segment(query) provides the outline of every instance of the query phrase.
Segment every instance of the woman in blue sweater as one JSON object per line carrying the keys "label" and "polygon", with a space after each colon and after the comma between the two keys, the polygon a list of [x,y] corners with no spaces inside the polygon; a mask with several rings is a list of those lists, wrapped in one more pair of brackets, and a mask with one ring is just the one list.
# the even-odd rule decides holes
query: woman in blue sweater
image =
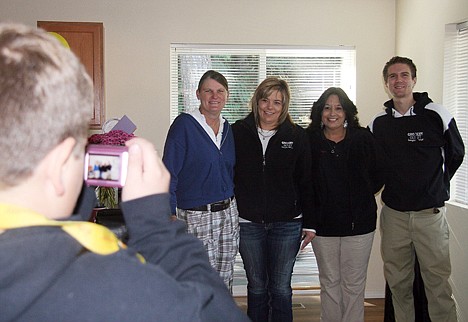
{"label": "woman in blue sweater", "polygon": [[172,213],[187,223],[187,231],[198,237],[203,243],[207,251],[211,264],[220,274],[228,288],[232,289],[234,263],[238,248],[239,231],[237,206],[234,197],[233,170],[235,162],[235,154],[233,136],[230,125],[220,114],[229,96],[227,79],[217,71],[209,70],[201,77],[196,93],[200,103],[199,108],[189,113],[181,113],[174,121],[169,130],[165,144],[163,160],[171,175],[171,181],[170,188]]}

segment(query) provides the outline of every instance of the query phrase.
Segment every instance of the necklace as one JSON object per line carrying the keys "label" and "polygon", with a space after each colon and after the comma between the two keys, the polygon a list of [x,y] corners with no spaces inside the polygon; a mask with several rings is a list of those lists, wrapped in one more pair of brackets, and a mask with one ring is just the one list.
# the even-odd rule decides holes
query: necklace
{"label": "necklace", "polygon": [[335,142],[331,143],[330,144],[330,140],[325,139],[325,140],[330,148],[330,153],[337,157],[339,157],[340,156],[336,150],[336,144]]}
{"label": "necklace", "polygon": [[276,130],[263,130],[263,129],[259,127],[258,129],[258,133],[264,141],[265,140],[270,138],[278,131]]}
{"label": "necklace", "polygon": [[346,129],[340,137],[339,135],[337,142],[334,141],[330,139],[329,140],[323,131],[323,138],[326,142],[328,146],[330,149],[330,154],[334,155],[335,157],[339,157],[339,154],[337,148],[337,144],[343,140],[345,139],[346,133]]}
{"label": "necklace", "polygon": [[335,144],[331,144],[329,140],[327,140],[327,144],[328,144],[330,148],[330,152],[331,154],[335,154],[336,145]]}
{"label": "necklace", "polygon": [[329,148],[330,154],[336,156],[334,157],[339,157],[339,154],[337,148],[337,143],[334,142],[329,140],[326,138],[324,138]]}

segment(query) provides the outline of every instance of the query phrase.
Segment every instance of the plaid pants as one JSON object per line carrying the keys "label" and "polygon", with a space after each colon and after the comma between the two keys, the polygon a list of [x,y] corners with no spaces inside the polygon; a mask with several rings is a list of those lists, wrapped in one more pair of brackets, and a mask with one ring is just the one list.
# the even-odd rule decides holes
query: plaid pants
{"label": "plaid pants", "polygon": [[237,205],[234,198],[227,209],[218,212],[185,210],[177,208],[177,218],[183,220],[187,223],[187,232],[195,236],[202,241],[208,254],[209,260],[211,265],[220,275],[227,287],[232,293],[232,288],[234,269],[235,258],[238,252],[239,240],[239,223]]}

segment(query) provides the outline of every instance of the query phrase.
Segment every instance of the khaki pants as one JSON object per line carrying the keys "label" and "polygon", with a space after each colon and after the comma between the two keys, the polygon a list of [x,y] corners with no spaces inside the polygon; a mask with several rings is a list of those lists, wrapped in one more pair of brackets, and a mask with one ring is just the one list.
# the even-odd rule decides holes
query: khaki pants
{"label": "khaki pants", "polygon": [[391,290],[396,322],[414,321],[413,284],[414,276],[415,252],[418,257],[428,303],[429,314],[432,321],[457,321],[455,303],[452,297],[452,291],[448,281],[451,273],[451,268],[449,252],[449,230],[445,215],[445,207],[418,211],[401,212],[383,205],[380,218],[381,240],[381,250],[384,263],[384,274]]}
{"label": "khaki pants", "polygon": [[318,265],[321,290],[320,294],[321,298],[321,322],[360,322],[364,321],[364,301],[366,281],[368,264],[375,232],[356,236],[336,237],[325,237],[317,236],[311,241]]}

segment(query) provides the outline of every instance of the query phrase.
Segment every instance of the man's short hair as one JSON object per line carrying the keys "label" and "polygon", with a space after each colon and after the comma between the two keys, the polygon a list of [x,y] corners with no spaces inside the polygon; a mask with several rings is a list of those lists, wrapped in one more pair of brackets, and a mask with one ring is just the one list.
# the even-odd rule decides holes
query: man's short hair
{"label": "man's short hair", "polygon": [[410,58],[398,56],[393,56],[385,65],[383,71],[383,77],[385,82],[387,81],[388,75],[388,71],[389,67],[395,64],[399,63],[408,65],[410,69],[411,73],[411,77],[412,79],[416,78],[417,69],[416,66]]}
{"label": "man's short hair", "polygon": [[37,165],[54,147],[68,137],[76,138],[77,142],[74,153],[78,153],[86,143],[87,131],[93,105],[93,97],[92,82],[78,58],[55,38],[43,30],[17,24],[0,24],[0,126],[2,133],[0,137],[0,149],[2,156],[0,163],[0,187],[13,186],[30,176]]}

